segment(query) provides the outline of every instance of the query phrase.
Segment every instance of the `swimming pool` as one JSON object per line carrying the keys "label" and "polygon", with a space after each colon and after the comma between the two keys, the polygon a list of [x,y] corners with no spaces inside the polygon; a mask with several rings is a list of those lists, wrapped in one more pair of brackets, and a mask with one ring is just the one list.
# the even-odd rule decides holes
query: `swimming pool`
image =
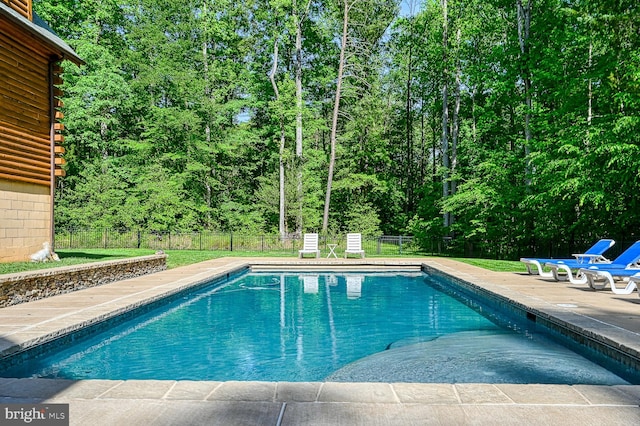
{"label": "swimming pool", "polygon": [[68,378],[208,380],[429,382],[624,384],[625,380],[559,344],[535,323],[497,314],[477,305],[461,303],[460,297],[435,289],[442,279],[421,273],[283,273],[248,273],[224,283],[216,283],[176,298],[166,305],[86,339],[66,349],[34,358],[1,374],[5,377],[57,377]]}

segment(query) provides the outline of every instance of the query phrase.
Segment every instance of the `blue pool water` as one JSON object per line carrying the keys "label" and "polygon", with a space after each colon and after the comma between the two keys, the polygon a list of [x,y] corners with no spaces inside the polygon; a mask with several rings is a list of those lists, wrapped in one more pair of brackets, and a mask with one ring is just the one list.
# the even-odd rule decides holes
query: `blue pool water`
{"label": "blue pool water", "polygon": [[85,339],[63,350],[35,358],[0,374],[4,377],[39,377],[81,379],[169,379],[176,380],[347,381],[474,383],[545,383],[626,384],[625,380],[559,344],[536,328],[535,323],[493,315],[484,316],[457,299],[434,288],[430,283],[433,278],[421,273],[334,273],[274,274],[250,273],[226,283],[203,288],[132,320]]}

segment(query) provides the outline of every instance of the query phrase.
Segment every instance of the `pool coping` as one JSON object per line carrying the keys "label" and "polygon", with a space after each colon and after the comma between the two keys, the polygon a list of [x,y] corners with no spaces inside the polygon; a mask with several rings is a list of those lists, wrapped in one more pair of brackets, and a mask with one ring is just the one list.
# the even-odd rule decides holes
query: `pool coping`
{"label": "pool coping", "polygon": [[[609,423],[619,415],[625,422],[630,419],[637,423],[639,419],[640,386],[436,384],[341,383],[321,382],[312,383],[136,381],[21,379],[0,379],[0,402],[30,401],[67,402],[71,404],[72,418],[81,419],[79,412],[85,410],[108,410],[113,403],[131,405],[129,415],[140,416],[148,420],[150,415],[145,409],[161,402],[171,410],[194,409],[196,402],[218,405],[241,404],[246,414],[257,410],[268,414],[270,423],[279,424],[313,424],[314,419],[343,419],[336,410],[336,404],[349,405],[348,416],[357,413],[358,422],[375,414],[378,424],[410,424],[428,412],[436,418],[461,418],[459,424],[467,423],[471,412],[505,413],[505,420],[522,416],[522,408],[548,414],[550,406],[561,409],[563,416],[570,412],[578,420],[584,417],[583,424],[603,414]],[[509,273],[494,273],[449,259],[433,258],[389,259],[330,259],[222,258],[23,304],[0,309],[0,351],[4,353],[42,342],[96,321],[102,321],[140,305],[249,267],[266,268],[280,267],[313,269],[355,267],[363,269],[382,266],[401,268],[432,268],[523,305],[540,315],[548,315],[639,353],[640,320],[632,318],[625,324],[624,318],[640,308],[635,302],[630,310],[624,304],[635,296],[621,298],[609,292],[572,293],[568,284],[547,282],[535,277]],[[585,303],[576,301],[576,309],[559,306],[558,301],[586,300],[593,299],[592,305],[607,305],[605,312],[623,311],[613,322],[584,311]],[[402,409],[386,423],[382,419],[397,409]],[[214,415],[229,416],[226,409]],[[551,298],[547,287],[554,290]],[[528,414],[521,419],[532,419]]]}

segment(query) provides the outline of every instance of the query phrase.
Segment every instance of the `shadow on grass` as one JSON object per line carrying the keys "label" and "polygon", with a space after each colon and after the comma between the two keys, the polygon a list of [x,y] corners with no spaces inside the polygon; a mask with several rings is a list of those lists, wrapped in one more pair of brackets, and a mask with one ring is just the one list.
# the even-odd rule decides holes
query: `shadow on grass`
{"label": "shadow on grass", "polygon": [[74,252],[66,251],[56,251],[60,259],[73,258],[81,258],[98,260],[101,259],[107,259],[117,257],[122,257],[122,255],[116,253],[112,254],[100,253],[90,253],[79,251],[72,251]]}

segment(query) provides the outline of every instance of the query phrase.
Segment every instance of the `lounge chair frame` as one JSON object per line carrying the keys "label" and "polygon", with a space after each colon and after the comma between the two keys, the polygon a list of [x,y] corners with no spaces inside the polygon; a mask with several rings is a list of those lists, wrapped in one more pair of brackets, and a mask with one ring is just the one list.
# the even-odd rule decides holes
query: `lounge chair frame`
{"label": "lounge chair frame", "polygon": [[629,278],[625,287],[624,288],[620,288],[613,285],[611,287],[612,292],[616,294],[623,295],[627,295],[633,293],[634,289],[638,291],[638,295],[640,296],[640,272],[633,275]]}
{"label": "lounge chair frame", "polygon": [[[583,253],[579,254],[573,254],[574,259],[552,259],[530,258],[521,258],[520,261],[524,263],[530,275],[538,275],[544,278],[552,278],[561,281],[574,278],[571,269],[578,269],[585,264],[594,263],[599,263],[608,262],[608,259],[602,256],[604,252],[614,245],[615,241],[611,239],[601,239]],[[543,270],[543,266],[548,266],[558,264],[564,265],[575,264],[577,265],[571,268],[560,267],[560,270],[567,272],[567,276],[559,274],[557,270],[552,270],[548,272]]]}
{"label": "lounge chair frame", "polygon": [[605,288],[608,284],[614,293],[615,281],[623,280],[640,273],[640,241],[636,241],[633,245],[628,248],[619,256],[610,263],[601,265],[594,265],[580,269],[579,273],[584,276],[584,279],[591,289],[600,290]]}

